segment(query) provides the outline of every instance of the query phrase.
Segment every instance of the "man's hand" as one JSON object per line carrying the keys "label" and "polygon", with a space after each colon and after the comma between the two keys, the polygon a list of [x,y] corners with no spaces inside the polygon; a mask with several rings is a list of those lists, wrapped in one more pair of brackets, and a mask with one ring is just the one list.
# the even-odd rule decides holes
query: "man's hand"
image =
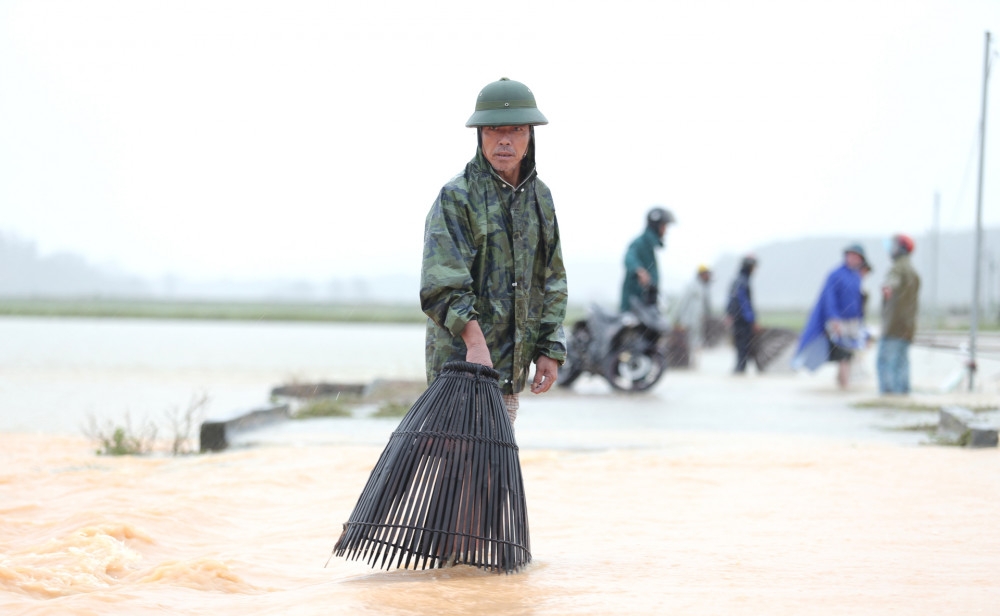
{"label": "man's hand", "polygon": [[536,361],[536,369],[531,388],[532,393],[538,394],[547,392],[555,382],[557,378],[559,365],[557,361],[541,354]]}
{"label": "man's hand", "polygon": [[467,323],[461,334],[467,348],[466,361],[472,363],[484,365],[491,368],[493,367],[490,352],[479,324],[475,319]]}
{"label": "man's hand", "polygon": [[640,283],[641,287],[648,287],[652,281],[651,276],[647,270],[641,267],[636,269],[636,274]]}

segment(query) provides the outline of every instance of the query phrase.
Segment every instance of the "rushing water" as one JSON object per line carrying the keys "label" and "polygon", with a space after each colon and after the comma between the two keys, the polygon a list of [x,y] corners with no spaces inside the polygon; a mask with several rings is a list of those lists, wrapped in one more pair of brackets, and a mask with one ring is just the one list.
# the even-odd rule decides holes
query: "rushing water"
{"label": "rushing water", "polygon": [[516,575],[495,575],[464,567],[426,571],[372,571],[362,563],[335,558],[323,567],[394,422],[331,420],[264,431],[252,446],[205,456],[99,457],[77,427],[86,413],[100,408],[110,416],[183,404],[195,389],[208,390],[216,413],[265,402],[271,386],[292,378],[361,381],[377,378],[421,378],[423,345],[420,327],[0,319],[0,614],[615,614],[992,613],[1000,596],[994,573],[1000,566],[1000,456],[998,452],[914,445],[916,438],[879,429],[884,412],[852,409],[826,373],[806,379],[784,374],[730,378],[728,350],[706,355],[698,371],[670,373],[653,394],[638,397],[613,395],[598,381],[583,381],[576,392],[526,398],[517,425],[530,521],[533,563]]}

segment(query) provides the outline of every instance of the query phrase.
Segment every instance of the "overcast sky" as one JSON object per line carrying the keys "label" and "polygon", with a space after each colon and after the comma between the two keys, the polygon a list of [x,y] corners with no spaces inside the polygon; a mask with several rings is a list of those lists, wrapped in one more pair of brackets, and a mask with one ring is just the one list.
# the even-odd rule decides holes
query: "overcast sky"
{"label": "overcast sky", "polygon": [[[442,184],[462,169],[475,152],[475,131],[464,127],[481,86],[504,75],[529,84],[550,124],[536,130],[539,175],[553,190],[568,263],[620,262],[626,243],[642,229],[644,212],[655,203],[671,208],[678,219],[662,258],[668,271],[693,272],[695,265],[775,240],[830,235],[922,234],[932,228],[935,191],[941,194],[940,224],[945,231],[974,228],[985,31],[1000,35],[1000,1],[988,0],[675,2],[455,1],[372,0],[364,2],[87,0],[0,2],[0,231],[35,241],[43,254],[66,250],[146,276],[314,279],[419,271],[424,216]],[[1000,226],[1000,91],[995,70],[988,108],[984,224]]]}

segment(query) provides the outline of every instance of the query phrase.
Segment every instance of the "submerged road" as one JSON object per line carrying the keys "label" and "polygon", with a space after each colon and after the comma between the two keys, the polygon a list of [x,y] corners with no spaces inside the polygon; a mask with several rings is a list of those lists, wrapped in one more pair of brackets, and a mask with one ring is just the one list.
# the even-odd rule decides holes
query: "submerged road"
{"label": "submerged road", "polygon": [[[724,347],[702,352],[697,369],[671,370],[649,393],[627,394],[614,391],[602,378],[584,374],[570,389],[556,388],[544,395],[523,394],[515,430],[521,449],[562,449],[673,448],[691,440],[684,437],[692,433],[758,435],[799,435],[855,442],[868,441],[912,445],[930,442],[929,430],[937,425],[940,405],[1000,406],[1000,361],[981,361],[978,392],[964,393],[960,380],[965,371],[962,359],[944,351],[915,346],[912,356],[914,395],[906,397],[879,398],[874,373],[874,349],[860,353],[851,385],[845,392],[836,387],[834,364],[825,365],[815,373],[797,373],[783,367],[788,364],[777,359],[767,373],[730,374],[734,355],[732,348]],[[290,422],[240,437],[245,444],[321,443],[326,444],[385,444],[399,419],[326,419]]]}

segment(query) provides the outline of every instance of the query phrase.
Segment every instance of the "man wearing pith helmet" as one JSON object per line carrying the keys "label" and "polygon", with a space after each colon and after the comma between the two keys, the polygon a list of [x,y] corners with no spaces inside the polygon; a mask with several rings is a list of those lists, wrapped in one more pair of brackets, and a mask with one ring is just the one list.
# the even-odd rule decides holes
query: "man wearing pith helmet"
{"label": "man wearing pith helmet", "polygon": [[512,421],[516,418],[519,394],[525,387],[533,361],[536,365],[530,391],[539,394],[549,390],[566,355],[566,343],[562,325],[567,305],[567,282],[553,200],[549,188],[538,178],[535,165],[535,127],[549,123],[537,106],[533,93],[525,84],[504,78],[486,85],[478,95],[474,112],[465,125],[476,129],[478,148],[465,169],[444,185],[426,217],[420,295],[422,309],[428,317],[426,336],[426,368],[429,383],[438,375],[447,361],[466,361],[493,367],[500,373],[499,383]]}

